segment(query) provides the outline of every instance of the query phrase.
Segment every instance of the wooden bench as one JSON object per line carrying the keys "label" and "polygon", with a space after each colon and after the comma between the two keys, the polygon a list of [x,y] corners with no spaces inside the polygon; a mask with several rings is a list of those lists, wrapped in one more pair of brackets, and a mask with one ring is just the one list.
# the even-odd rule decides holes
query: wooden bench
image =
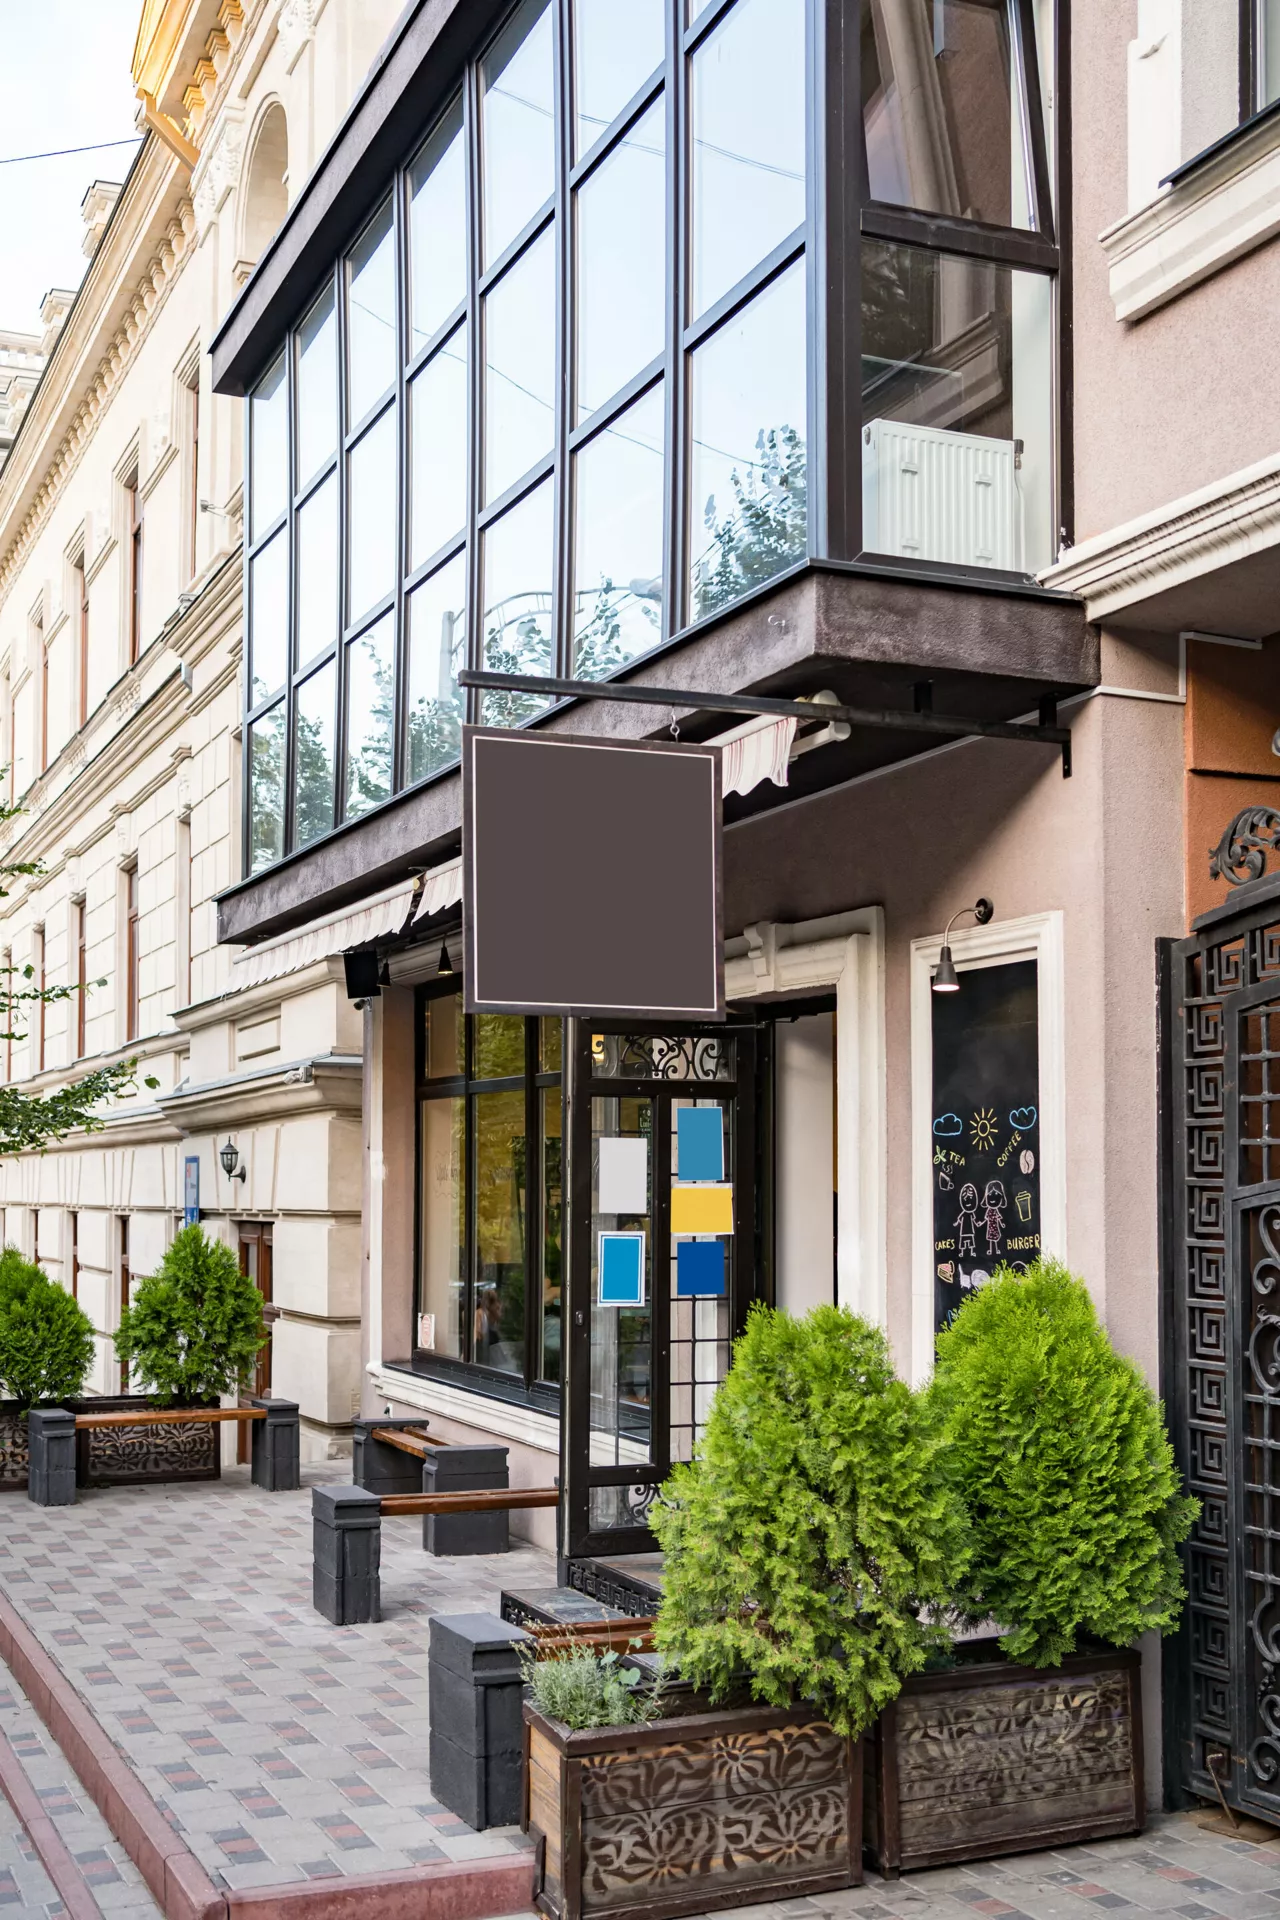
{"label": "wooden bench", "polygon": [[76,1503],[76,1433],[80,1432],[174,1426],[208,1426],[230,1422],[249,1422],[252,1426],[251,1478],[253,1486],[266,1491],[297,1490],[300,1486],[300,1432],[298,1403],[279,1399],[262,1399],[245,1406],[230,1408],[147,1408],[77,1413],[65,1408],[33,1409],[28,1418],[29,1461],[28,1498],[35,1504],[50,1506]]}
{"label": "wooden bench", "polygon": [[313,1534],[313,1603],[317,1611],[336,1626],[380,1620],[381,1524],[384,1518],[421,1515],[432,1521],[450,1516],[557,1507],[561,1495],[556,1487],[383,1494],[355,1485],[312,1488]]}

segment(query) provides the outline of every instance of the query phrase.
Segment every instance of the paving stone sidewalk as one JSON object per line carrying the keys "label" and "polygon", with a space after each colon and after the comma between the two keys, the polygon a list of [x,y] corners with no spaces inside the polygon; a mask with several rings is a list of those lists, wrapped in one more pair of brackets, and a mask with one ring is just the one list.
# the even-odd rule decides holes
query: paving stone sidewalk
{"label": "paving stone sidewalk", "polygon": [[[0,1725],[53,1824],[75,1862],[88,1889],[107,1920],[158,1920],[159,1911],[132,1861],[114,1836],[8,1668],[0,1661]],[[56,1920],[66,1912],[34,1848],[7,1799],[0,1792],[0,1910],[46,1915]]]}
{"label": "paving stone sidewalk", "polygon": [[1155,1913],[1165,1920],[1271,1920],[1280,1913],[1280,1837],[1261,1843],[1206,1831],[1189,1815],[1155,1815],[1141,1836],[1048,1852],[1011,1856],[966,1867],[912,1873],[890,1883],[870,1873],[864,1888],[741,1909],[742,1920],[976,1920],[1087,1920],[1091,1914],[1112,1913],[1131,1920]]}
{"label": "paving stone sidewalk", "polygon": [[305,1468],[300,1493],[267,1495],[251,1489],[247,1468],[230,1469],[215,1484],[80,1491],[74,1508],[41,1509],[10,1493],[0,1506],[0,1587],[63,1670],[218,1884],[241,1888],[514,1853],[528,1845],[516,1828],[476,1833],[434,1801],[427,1773],[427,1621],[434,1612],[496,1611],[501,1587],[555,1584],[554,1557],[522,1545],[505,1554],[444,1561],[423,1554],[420,1521],[401,1517],[382,1526],[382,1623],[341,1629],[330,1626],[312,1608],[310,1486],[349,1478],[340,1465]]}

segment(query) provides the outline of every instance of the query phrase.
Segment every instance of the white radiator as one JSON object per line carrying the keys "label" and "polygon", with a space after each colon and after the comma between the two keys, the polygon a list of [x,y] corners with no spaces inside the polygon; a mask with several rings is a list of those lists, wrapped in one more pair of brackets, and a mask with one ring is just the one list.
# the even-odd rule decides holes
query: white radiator
{"label": "white radiator", "polygon": [[982,437],[888,419],[874,419],[863,427],[863,546],[868,552],[1017,571],[1022,569],[1021,497],[1016,472],[1017,443],[1009,440]]}

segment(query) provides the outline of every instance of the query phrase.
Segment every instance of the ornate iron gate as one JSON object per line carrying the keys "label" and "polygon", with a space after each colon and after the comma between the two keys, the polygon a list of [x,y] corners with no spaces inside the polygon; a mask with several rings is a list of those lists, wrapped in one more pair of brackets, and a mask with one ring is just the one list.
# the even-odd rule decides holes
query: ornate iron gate
{"label": "ornate iron gate", "polygon": [[1164,1324],[1165,1381],[1179,1462],[1202,1509],[1185,1550],[1188,1599],[1181,1633],[1167,1644],[1165,1676],[1166,1778],[1176,1794],[1225,1799],[1240,1810],[1280,1824],[1280,874],[1264,878],[1247,845],[1232,847],[1243,884],[1223,906],[1200,918],[1192,938],[1162,945]]}

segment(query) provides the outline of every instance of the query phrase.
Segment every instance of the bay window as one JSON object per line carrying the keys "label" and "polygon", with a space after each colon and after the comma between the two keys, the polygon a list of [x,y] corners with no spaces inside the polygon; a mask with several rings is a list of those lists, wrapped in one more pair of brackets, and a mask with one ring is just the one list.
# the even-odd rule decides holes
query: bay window
{"label": "bay window", "polygon": [[246,846],[255,872],[457,764],[463,718],[526,725],[553,703],[536,693],[460,694],[462,667],[596,679],[618,672],[803,566],[862,566],[1025,578],[1052,561],[1063,520],[1056,410],[1058,254],[1042,88],[1054,73],[1054,0],[862,0],[851,10],[804,0],[521,0],[467,64],[402,169],[371,183],[367,211],[248,401]]}

